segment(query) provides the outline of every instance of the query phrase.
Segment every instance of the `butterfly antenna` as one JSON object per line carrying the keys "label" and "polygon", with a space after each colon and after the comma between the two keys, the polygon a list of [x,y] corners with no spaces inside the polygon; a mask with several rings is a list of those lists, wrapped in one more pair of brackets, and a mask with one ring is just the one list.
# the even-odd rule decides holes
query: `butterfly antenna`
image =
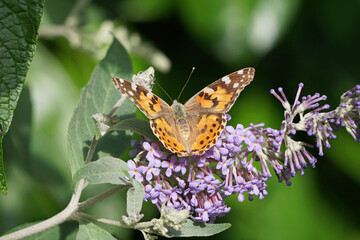
{"label": "butterfly antenna", "polygon": [[160,87],[160,88],[172,102],[173,100],[170,96],[163,88],[156,80],[153,81],[157,84],[156,85]]}
{"label": "butterfly antenna", "polygon": [[195,69],[195,67],[193,67],[189,76],[180,93],[179,94],[178,98],[177,99],[178,101],[182,93],[190,79],[190,78],[193,73]]}

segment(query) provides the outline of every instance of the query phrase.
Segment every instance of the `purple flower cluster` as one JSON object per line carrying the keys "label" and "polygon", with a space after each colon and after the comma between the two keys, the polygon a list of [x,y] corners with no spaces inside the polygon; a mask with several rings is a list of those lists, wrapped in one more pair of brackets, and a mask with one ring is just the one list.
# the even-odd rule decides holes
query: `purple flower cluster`
{"label": "purple flower cluster", "polygon": [[291,184],[289,180],[299,171],[303,174],[308,162],[311,167],[315,167],[317,159],[306,149],[313,146],[302,141],[296,141],[291,137],[299,131],[303,131],[316,138],[316,146],[319,150],[319,155],[323,155],[323,146],[330,148],[329,139],[335,139],[333,131],[338,126],[344,126],[356,140],[360,140],[359,127],[359,116],[360,103],[359,99],[360,85],[349,91],[342,96],[340,105],[336,110],[329,112],[320,112],[330,107],[326,104],[321,107],[319,103],[327,98],[316,93],[312,96],[299,97],[304,84],[300,84],[293,104],[289,103],[282,88],[277,89],[280,94],[273,90],[270,91],[282,104],[285,109],[284,119],[280,129],[265,128],[265,124],[252,124],[245,128],[240,123],[235,127],[227,126],[218,139],[215,145],[201,156],[181,157],[179,158],[162,147],[161,143],[145,140],[140,143],[133,142],[132,155],[137,157],[127,162],[130,176],[143,183],[145,190],[144,201],[149,200],[158,207],[159,212],[164,202],[166,206],[181,210],[185,209],[189,210],[193,220],[203,222],[214,222],[217,217],[222,216],[229,212],[230,208],[225,204],[224,199],[233,194],[237,195],[239,203],[244,201],[247,194],[249,201],[255,196],[262,200],[267,194],[266,187],[266,180],[272,176],[270,168],[276,174],[280,182],[285,180],[287,185]]}
{"label": "purple flower cluster", "polygon": [[359,127],[360,117],[360,85],[357,86],[343,94],[341,97],[341,102],[339,106],[335,110],[328,113],[329,122],[333,124],[336,128],[339,126],[344,127],[351,134],[355,141],[360,141],[360,131]]}

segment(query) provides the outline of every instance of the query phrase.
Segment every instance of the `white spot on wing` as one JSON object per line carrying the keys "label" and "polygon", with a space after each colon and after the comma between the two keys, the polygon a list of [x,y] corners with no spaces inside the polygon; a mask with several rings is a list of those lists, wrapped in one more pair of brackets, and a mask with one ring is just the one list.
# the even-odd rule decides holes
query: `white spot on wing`
{"label": "white spot on wing", "polygon": [[214,90],[211,88],[206,88],[205,87],[204,92],[210,94],[214,93]]}
{"label": "white spot on wing", "polygon": [[148,98],[152,98],[153,96],[154,95],[150,92],[149,91],[146,95]]}
{"label": "white spot on wing", "polygon": [[223,82],[225,82],[225,84],[229,84],[231,81],[229,77],[228,76],[224,76],[222,79]]}
{"label": "white spot on wing", "polygon": [[243,74],[243,70],[240,70],[236,73],[240,74]]}
{"label": "white spot on wing", "polygon": [[131,83],[131,88],[135,91],[136,91],[137,87],[135,83]]}
{"label": "white spot on wing", "polygon": [[124,82],[124,80],[120,78],[121,79],[119,79],[122,84]]}
{"label": "white spot on wing", "polygon": [[233,86],[233,88],[235,88],[239,86],[239,83],[235,83]]}
{"label": "white spot on wing", "polygon": [[128,94],[132,96],[135,94],[131,91],[128,91]]}

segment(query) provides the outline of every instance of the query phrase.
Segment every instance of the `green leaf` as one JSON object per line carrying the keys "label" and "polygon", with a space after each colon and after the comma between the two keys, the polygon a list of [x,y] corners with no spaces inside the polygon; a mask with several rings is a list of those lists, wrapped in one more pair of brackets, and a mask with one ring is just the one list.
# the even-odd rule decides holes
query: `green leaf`
{"label": "green leaf", "polygon": [[157,137],[154,135],[150,127],[149,121],[148,121],[141,119],[137,119],[133,118],[135,119],[125,119],[114,125],[109,128],[108,131],[115,130],[129,130],[147,138],[154,141],[158,141]]}
{"label": "green leaf", "polygon": [[[72,176],[83,166],[90,145],[95,133],[95,126],[91,116],[97,113],[109,113],[115,104],[122,95],[114,88],[111,78],[117,76],[127,79],[131,79],[132,69],[130,59],[122,45],[115,39],[114,40],[105,57],[97,66],[92,74],[90,82],[82,89],[80,99],[70,122],[68,129],[68,156],[71,168]],[[115,148],[118,152],[112,154],[118,155],[125,151],[130,141],[123,141],[125,133],[119,136],[114,133],[108,135],[106,139],[102,139],[103,143],[100,141],[97,147],[98,151],[94,156],[98,158],[105,156],[104,151],[108,155]],[[126,101],[116,112],[121,118],[127,118],[134,117],[135,113],[135,107],[130,101]]]}
{"label": "green leaf", "polygon": [[189,219],[179,231],[177,231],[173,229],[169,229],[168,235],[171,237],[200,237],[211,236],[226,230],[227,229],[231,227],[231,223],[215,224],[209,224],[194,222],[190,220]]}
{"label": "green leaf", "polygon": [[123,177],[128,177],[128,173],[129,169],[126,162],[116,158],[110,157],[105,157],[98,160],[87,164],[78,170],[74,176],[73,183],[74,187],[78,181],[83,178],[87,180],[91,184],[97,184],[108,183],[122,185],[127,185],[132,184],[127,180]]}
{"label": "green leaf", "polygon": [[3,194],[7,194],[6,180],[3,161],[2,139],[9,129],[13,116],[25,79],[29,66],[35,51],[39,26],[44,6],[44,0],[20,1],[4,0],[0,2],[0,52],[1,56],[0,61],[0,103],[1,107],[0,112],[0,189]]}
{"label": "green leaf", "polygon": [[[60,236],[61,236],[60,231],[60,226],[58,225],[41,232],[40,232],[24,238],[21,239],[26,240],[45,240],[52,239],[54,240],[61,239]],[[20,230],[38,223],[40,222],[33,222],[31,223],[26,223],[18,226],[14,228],[7,232],[5,233],[7,234]]]}
{"label": "green leaf", "polygon": [[102,228],[99,227],[91,222],[82,222],[79,227],[79,231],[76,237],[77,240],[99,239],[104,240],[117,240],[111,234]]}
{"label": "green leaf", "polygon": [[135,180],[133,180],[132,183],[133,183],[133,187],[129,188],[128,192],[127,193],[127,203],[126,208],[128,216],[132,216],[137,214],[140,213],[141,209],[142,209],[143,199],[145,194],[145,190],[143,185],[139,182]]}

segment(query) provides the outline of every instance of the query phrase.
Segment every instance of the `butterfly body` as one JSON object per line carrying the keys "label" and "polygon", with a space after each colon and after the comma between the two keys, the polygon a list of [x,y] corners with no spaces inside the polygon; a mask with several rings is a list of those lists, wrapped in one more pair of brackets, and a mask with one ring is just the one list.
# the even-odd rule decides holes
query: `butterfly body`
{"label": "butterfly body", "polygon": [[180,103],[175,100],[171,106],[172,111],[173,110],[176,126],[179,133],[183,140],[186,141],[189,139],[190,133],[190,127],[188,122],[184,105]]}
{"label": "butterfly body", "polygon": [[126,95],[150,120],[150,125],[154,133],[166,148],[180,156],[201,155],[214,144],[226,125],[226,117],[225,113],[229,110],[245,86],[249,84],[253,79],[255,71],[253,68],[245,68],[221,78],[200,91],[191,98],[184,105],[175,100],[171,106],[151,92],[136,84],[120,78],[113,78],[114,85],[121,93]]}

